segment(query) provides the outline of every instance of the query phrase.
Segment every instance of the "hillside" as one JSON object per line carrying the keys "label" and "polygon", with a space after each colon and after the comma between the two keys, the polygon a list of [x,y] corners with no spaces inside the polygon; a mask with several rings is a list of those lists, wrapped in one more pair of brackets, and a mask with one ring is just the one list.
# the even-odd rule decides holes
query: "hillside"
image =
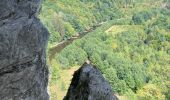
{"label": "hillside", "polygon": [[[129,99],[127,100],[138,100],[139,98],[143,100],[166,100],[170,99],[170,80],[170,74],[169,76],[170,68],[170,10],[167,5],[169,1],[163,0],[122,0],[122,2],[119,0],[51,0],[46,0],[43,4],[42,8],[42,12],[40,16],[41,19],[48,28],[51,34],[51,37],[49,43],[49,48],[61,41],[69,39],[71,37],[81,33],[102,22],[106,22],[91,32],[87,34],[82,38],[76,40],[61,51],[60,53],[55,55],[56,56],[51,63],[51,82],[56,81],[56,77],[60,75],[63,70],[69,69],[74,66],[81,66],[87,59],[91,61],[91,63],[97,66],[111,86],[113,91],[118,95],[124,97]],[[62,80],[59,76],[57,80],[60,81]]]}
{"label": "hillside", "polygon": [[115,12],[119,12],[118,8],[117,10],[112,0],[102,1],[103,0],[98,1],[78,0],[46,0],[43,4],[42,8],[42,12],[40,16],[40,17],[45,24],[49,29],[49,30],[52,34],[50,41],[50,43],[51,43],[63,40],[64,39],[68,39],[69,37],[88,29],[92,26],[93,26],[101,22],[116,18],[118,18],[120,15],[115,14]]}

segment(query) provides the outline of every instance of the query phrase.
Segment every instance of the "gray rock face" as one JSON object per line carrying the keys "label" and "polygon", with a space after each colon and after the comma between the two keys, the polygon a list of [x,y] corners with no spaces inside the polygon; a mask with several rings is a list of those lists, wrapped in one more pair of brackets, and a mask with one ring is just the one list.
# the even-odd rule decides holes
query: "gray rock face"
{"label": "gray rock face", "polygon": [[68,91],[66,97],[65,96],[64,100],[118,100],[116,96],[114,96],[110,86],[106,80],[104,78],[98,69],[93,66],[89,64],[84,64],[81,68],[74,73],[73,78]]}
{"label": "gray rock face", "polygon": [[46,28],[42,25],[40,21],[36,16],[39,10],[40,0],[1,0],[0,3],[0,100],[48,100],[49,98],[47,91],[48,77],[48,69],[46,63],[46,57],[45,52],[49,34]]}

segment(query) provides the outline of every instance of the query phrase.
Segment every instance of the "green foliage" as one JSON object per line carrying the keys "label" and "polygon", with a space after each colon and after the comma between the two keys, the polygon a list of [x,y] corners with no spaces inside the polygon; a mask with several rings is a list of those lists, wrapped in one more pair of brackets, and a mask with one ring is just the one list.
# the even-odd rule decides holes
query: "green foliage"
{"label": "green foliage", "polygon": [[57,57],[60,63],[62,68],[70,68],[72,66],[78,65],[82,65],[86,60],[87,59],[87,55],[85,51],[77,46],[75,45],[71,45],[67,47],[57,56]]}
{"label": "green foliage", "polygon": [[[168,98],[168,89],[164,89],[168,86],[167,83],[169,78],[168,75],[168,66],[169,66],[168,62],[170,61],[168,53],[169,37],[166,33],[161,33],[160,28],[161,30],[163,26],[165,30],[164,32],[168,32],[166,21],[159,22],[160,18],[155,16],[154,20],[146,18],[146,19],[151,21],[144,21],[141,26],[137,25],[131,25],[132,29],[131,30],[130,25],[126,25],[122,26],[122,24],[118,24],[122,20],[116,21],[114,20],[107,23],[98,28],[94,31],[81,39],[77,41],[73,42],[72,47],[67,48],[62,51],[66,53],[71,51],[68,50],[74,50],[75,45],[81,48],[85,53],[86,51],[88,57],[94,65],[98,66],[98,67],[102,72],[105,77],[109,82],[114,92],[121,94],[126,94],[127,96],[134,95],[130,98],[137,98],[134,93],[138,93],[141,89],[145,87],[145,84],[150,83],[163,87],[165,87],[159,90],[160,96],[159,98],[164,98],[166,95]],[[109,34],[104,31],[108,29],[111,25],[119,27],[123,30],[119,31],[112,31],[117,33]],[[152,100],[158,97],[152,94]],[[145,98],[139,92],[140,98]],[[167,20],[169,20],[165,14],[164,17]],[[113,48],[113,42],[117,46]],[[157,13],[161,15],[161,12],[157,12]],[[127,93],[130,91],[131,95]],[[130,24],[129,22],[124,24]],[[165,81],[163,83],[162,79]],[[76,54],[76,52],[73,53]],[[156,91],[158,90],[153,90]]]}
{"label": "green foliage", "polygon": [[67,58],[60,55],[56,57],[58,58],[56,59],[59,59],[59,62],[62,68],[65,69],[70,67],[70,64],[68,59]]}
{"label": "green foliage", "polygon": [[165,97],[161,92],[159,88],[152,84],[148,84],[146,85],[141,89],[137,92],[137,94],[141,100],[165,100]]}
{"label": "green foliage", "polygon": [[64,26],[65,26],[65,37],[69,37],[73,36],[76,32],[70,23],[66,22]]}
{"label": "green foliage", "polygon": [[104,73],[105,78],[108,80],[111,85],[113,91],[116,92],[120,92],[118,93],[123,94],[127,91],[127,87],[125,81],[121,80],[118,79],[117,75],[116,70],[111,67],[112,68],[107,68]]}
{"label": "green foliage", "polygon": [[[75,41],[70,45],[66,47],[63,51],[56,56],[57,61],[58,61],[62,68],[69,68],[76,65],[82,65],[88,58],[92,64],[96,65],[101,71],[110,84],[114,92],[118,93],[121,95],[126,95],[131,100],[135,99],[150,100],[163,100],[169,98],[169,84],[170,76],[169,78],[170,47],[170,14],[169,9],[164,8],[160,8],[161,2],[160,0],[93,0],[61,0],[57,1],[53,0],[46,0],[43,5],[43,12],[40,17],[51,33],[52,37],[50,39],[50,43],[56,42],[61,40],[61,38],[67,39],[72,36],[79,32],[83,32],[84,30],[88,30],[90,26],[93,26],[101,22],[106,21],[106,23],[99,27],[82,38]],[[124,11],[128,12],[124,15],[119,12]],[[58,16],[57,19],[52,19],[55,14]],[[47,11],[49,6],[51,12]],[[48,22],[49,19],[52,22]]]}
{"label": "green foliage", "polygon": [[51,78],[49,79],[51,79],[50,84],[55,84],[57,80],[58,78],[59,80],[60,75],[59,74],[60,70],[59,65],[55,60],[52,60],[51,63],[51,65],[49,69],[50,69]]}
{"label": "green foliage", "polygon": [[108,1],[102,0],[95,1],[83,0],[45,0],[43,3],[42,8],[41,15],[40,13],[40,18],[45,25],[48,29],[52,35],[51,34],[50,43],[52,43],[57,42],[61,40],[69,38],[77,33],[80,33],[84,31],[84,30],[88,30],[88,28],[95,25],[100,23],[101,22],[120,17],[122,15],[115,5],[115,2],[112,0],[106,0]]}
{"label": "green foliage", "polygon": [[156,10],[152,9],[154,10],[146,11],[139,12],[137,13],[132,16],[132,21],[133,19],[134,24],[138,24],[136,25],[141,24],[142,24],[147,21],[153,17],[157,16],[156,15]]}

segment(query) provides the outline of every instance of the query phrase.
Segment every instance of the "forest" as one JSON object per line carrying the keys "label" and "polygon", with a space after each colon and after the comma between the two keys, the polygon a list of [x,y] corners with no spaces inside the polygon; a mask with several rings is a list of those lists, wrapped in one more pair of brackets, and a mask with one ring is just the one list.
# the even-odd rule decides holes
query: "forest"
{"label": "forest", "polygon": [[[68,76],[63,77],[68,70],[74,70],[83,64],[86,60],[90,60],[90,62],[98,67],[107,81],[109,82],[114,93],[117,94],[120,100],[170,100],[170,30],[170,0],[44,0],[39,17],[50,33],[50,40],[49,40],[47,53],[50,72],[50,86],[51,100],[57,100],[54,98],[64,98],[62,97],[67,90],[69,82],[65,82]],[[61,52],[55,54],[55,58],[49,60],[50,51],[48,51],[58,43],[69,40],[71,38],[82,34],[86,34],[83,37],[75,40],[69,45],[64,48]]]}

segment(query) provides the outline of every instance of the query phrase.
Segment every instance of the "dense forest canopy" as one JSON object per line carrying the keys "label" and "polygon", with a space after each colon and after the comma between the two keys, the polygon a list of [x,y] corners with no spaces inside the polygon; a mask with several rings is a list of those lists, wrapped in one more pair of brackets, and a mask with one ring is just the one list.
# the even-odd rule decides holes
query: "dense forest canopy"
{"label": "dense forest canopy", "polygon": [[82,34],[83,32],[88,30],[92,27],[102,23],[102,25],[82,38],[75,41],[70,45],[63,49],[61,53],[57,54],[54,60],[55,63],[51,63],[52,77],[55,80],[57,76],[62,69],[68,69],[74,66],[81,66],[88,58],[91,62],[91,63],[99,67],[104,76],[108,81],[111,85],[113,91],[119,95],[124,96],[130,100],[137,100],[139,97],[142,100],[169,100],[170,98],[170,29],[170,0],[45,0],[43,4],[41,13],[39,17],[47,27],[51,35],[49,43],[49,48],[55,44],[61,41],[69,39],[69,38],[78,34]]}

